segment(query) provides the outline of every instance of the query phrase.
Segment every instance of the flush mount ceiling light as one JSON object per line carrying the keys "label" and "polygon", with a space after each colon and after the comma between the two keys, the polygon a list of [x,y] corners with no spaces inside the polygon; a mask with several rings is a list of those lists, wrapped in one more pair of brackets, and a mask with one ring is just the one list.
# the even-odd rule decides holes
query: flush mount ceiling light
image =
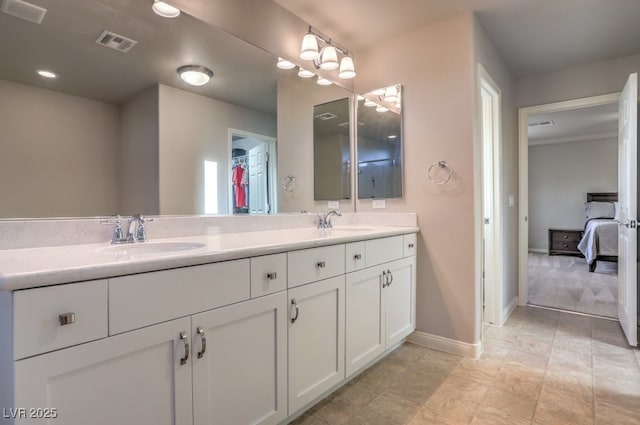
{"label": "flush mount ceiling light", "polygon": [[162,17],[169,18],[175,18],[179,16],[181,12],[179,9],[169,4],[162,0],[155,0],[152,6],[152,10],[158,15]]}
{"label": "flush mount ceiling light", "polygon": [[[354,78],[356,74],[353,60],[349,54],[348,50],[339,46],[330,39],[323,36],[316,32],[309,26],[308,32],[304,35],[301,46],[300,58],[304,60],[308,60],[312,61],[316,69],[331,70],[340,68],[338,76],[342,79],[347,79]],[[339,54],[343,55],[339,62]]]}
{"label": "flush mount ceiling light", "polygon": [[325,86],[332,85],[332,82],[329,80],[320,76],[318,76],[317,80],[317,84]]}
{"label": "flush mount ceiling light", "polygon": [[57,78],[57,74],[51,71],[42,69],[36,71],[38,75],[44,78],[49,79],[53,79]]}
{"label": "flush mount ceiling light", "polygon": [[277,66],[278,68],[283,69],[292,69],[296,67],[297,66],[293,63],[281,57],[278,58]]}
{"label": "flush mount ceiling light", "polygon": [[183,81],[190,85],[197,86],[201,86],[207,84],[210,80],[213,75],[213,71],[203,66],[197,65],[186,65],[178,68],[177,71]]}

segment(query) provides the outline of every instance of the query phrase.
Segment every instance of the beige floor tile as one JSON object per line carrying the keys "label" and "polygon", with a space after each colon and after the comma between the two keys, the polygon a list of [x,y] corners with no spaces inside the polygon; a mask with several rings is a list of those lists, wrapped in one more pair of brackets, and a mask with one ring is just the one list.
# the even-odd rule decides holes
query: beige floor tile
{"label": "beige floor tile", "polygon": [[518,367],[503,366],[495,377],[493,386],[501,388],[511,393],[526,396],[535,399],[537,398],[541,390],[544,374],[542,371],[530,370],[524,370]]}
{"label": "beige floor tile", "polygon": [[504,414],[529,420],[533,419],[537,399],[515,394],[497,387],[490,387],[481,403],[482,407],[504,412]]}
{"label": "beige floor tile", "polygon": [[481,381],[492,380],[497,374],[503,363],[501,360],[493,359],[482,359],[478,360],[469,358],[464,358],[458,365],[454,371],[453,374],[462,374],[470,379],[474,379]]}
{"label": "beige floor tile", "polygon": [[413,417],[420,407],[420,404],[406,399],[389,392],[384,392],[377,397],[366,407],[371,411],[391,421],[397,425],[401,425],[406,423]]}
{"label": "beige floor tile", "polygon": [[553,387],[562,391],[573,394],[581,400],[587,402],[591,402],[593,399],[593,393],[594,387],[592,374],[578,371],[566,370],[565,371],[547,370],[544,377],[544,385]]}
{"label": "beige floor tile", "polygon": [[504,365],[508,365],[512,367],[518,367],[525,370],[537,370],[543,373],[546,368],[548,361],[547,357],[522,351],[514,348],[510,352],[504,362]]}
{"label": "beige floor tile", "polygon": [[315,416],[318,416],[330,424],[335,425],[342,425],[348,422],[354,415],[357,409],[357,406],[347,400],[337,397],[330,402],[326,404],[316,411]]}
{"label": "beige floor tile", "polygon": [[544,385],[541,392],[537,405],[534,420],[542,423],[557,424],[593,424],[594,411],[593,402],[593,397],[584,397],[575,393],[556,388],[548,385]]}
{"label": "beige floor tile", "polygon": [[424,403],[437,389],[445,380],[449,374],[439,372],[427,373],[411,370],[401,374],[391,383],[386,387],[386,391],[393,393],[404,398],[420,404]]}
{"label": "beige floor tile", "polygon": [[370,386],[365,383],[361,381],[356,381],[350,385],[343,387],[343,390],[336,396],[348,401],[356,406],[361,407],[365,406],[371,402],[377,395],[377,393],[373,391]]}
{"label": "beige floor tile", "polygon": [[456,420],[464,423],[468,423],[480,404],[469,400],[462,398],[458,392],[449,388],[444,388],[440,387],[424,404],[423,407],[434,412],[440,416]]}
{"label": "beige floor tile", "polygon": [[462,357],[433,350],[430,350],[427,354],[414,363],[409,370],[418,369],[423,372],[436,372],[449,373],[453,371],[462,360]]}
{"label": "beige floor tile", "polygon": [[359,410],[349,421],[346,425],[396,425],[395,423],[377,414],[366,408]]}
{"label": "beige floor tile", "polygon": [[465,425],[469,423],[470,418],[463,417],[459,418],[455,417],[445,416],[426,407],[424,407],[418,411],[408,424],[411,425]]}
{"label": "beige floor tile", "polygon": [[530,420],[505,414],[503,411],[491,408],[481,407],[476,412],[469,425],[530,425],[531,421]]}
{"label": "beige floor tile", "polygon": [[617,406],[602,402],[597,402],[595,409],[595,421],[596,425],[636,425],[640,424],[640,411],[621,408]]}
{"label": "beige floor tile", "polygon": [[550,353],[553,342],[553,337],[550,337],[528,333],[522,333],[515,342],[513,348],[543,357],[548,357]]}
{"label": "beige floor tile", "polygon": [[578,370],[585,373],[591,373],[593,362],[592,356],[590,352],[567,351],[559,349],[554,345],[549,358],[547,369],[563,371],[566,370]]}
{"label": "beige floor tile", "polygon": [[330,425],[323,419],[317,416],[309,411],[290,423],[290,425]]}
{"label": "beige floor tile", "polygon": [[502,341],[493,341],[484,339],[483,342],[483,352],[481,355],[481,359],[493,359],[501,361],[507,358],[512,348],[512,344],[508,344]]}
{"label": "beige floor tile", "polygon": [[472,379],[468,379],[463,376],[457,375],[448,377],[446,381],[438,388],[437,392],[444,391],[442,392],[448,391],[456,394],[460,399],[469,401],[477,404],[481,402],[489,388],[491,381],[481,382]]}
{"label": "beige floor tile", "polygon": [[595,395],[596,403],[603,402],[609,405],[632,410],[640,411],[640,381],[629,379],[623,379],[603,378],[595,381]]}

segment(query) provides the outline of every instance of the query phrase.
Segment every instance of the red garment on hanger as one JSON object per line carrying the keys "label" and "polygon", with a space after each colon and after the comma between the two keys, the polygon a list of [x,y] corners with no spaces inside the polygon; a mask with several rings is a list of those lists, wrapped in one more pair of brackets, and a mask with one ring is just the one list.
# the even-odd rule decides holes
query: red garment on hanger
{"label": "red garment on hanger", "polygon": [[246,193],[242,185],[243,178],[245,170],[240,166],[236,166],[233,171],[233,183],[235,191],[236,203],[236,208],[246,208],[247,206],[246,197]]}

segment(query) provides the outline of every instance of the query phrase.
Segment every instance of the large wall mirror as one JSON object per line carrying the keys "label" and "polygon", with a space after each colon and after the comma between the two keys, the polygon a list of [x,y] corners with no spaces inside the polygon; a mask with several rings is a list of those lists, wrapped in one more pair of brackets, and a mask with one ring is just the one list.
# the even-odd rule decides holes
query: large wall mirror
{"label": "large wall mirror", "polygon": [[[66,0],[62,1],[29,0],[32,4],[48,9],[40,24],[0,12],[0,191],[0,218],[101,216],[115,214],[180,214],[231,213],[235,200],[232,152],[250,151],[263,141],[265,149],[275,150],[277,133],[277,57],[184,13],[172,20],[153,14],[150,1]],[[191,86],[182,81],[176,70],[182,65],[202,65],[214,72],[211,81],[203,86]],[[262,211],[274,212],[277,190],[272,187],[262,202],[272,203]],[[273,185],[277,182],[274,162],[270,167],[271,178],[263,179]],[[55,78],[37,75],[38,70],[53,71]]]}
{"label": "large wall mirror", "polygon": [[314,120],[313,144],[314,148],[314,200],[335,200],[350,199],[351,179],[350,130],[350,109],[349,98],[344,98],[314,106],[313,114]]}
{"label": "large wall mirror", "polygon": [[357,154],[358,160],[357,183],[359,199],[374,198],[400,198],[403,192],[402,171],[402,93],[401,85],[396,84],[358,96],[357,117]]}

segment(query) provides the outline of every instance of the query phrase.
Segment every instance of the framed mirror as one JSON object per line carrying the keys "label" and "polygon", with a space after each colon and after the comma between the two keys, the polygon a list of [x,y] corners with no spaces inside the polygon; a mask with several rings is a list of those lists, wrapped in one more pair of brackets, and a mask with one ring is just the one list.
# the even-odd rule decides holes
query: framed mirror
{"label": "framed mirror", "polygon": [[[0,218],[68,217],[143,214],[229,214],[232,206],[232,151],[240,133],[273,141],[277,135],[277,57],[184,13],[172,20],[153,14],[150,1],[72,0],[59,1],[29,0],[32,4],[47,9],[42,22],[37,23],[4,13],[0,13],[0,177]],[[211,71],[210,82],[193,87],[182,80],[177,70],[184,65],[204,66]],[[270,200],[268,209],[275,213],[275,200]],[[48,71],[56,75],[42,75],[36,71]],[[275,177],[274,163],[267,167]]]}
{"label": "framed mirror", "polygon": [[314,148],[314,200],[335,200],[350,199],[351,173],[350,134],[350,98],[344,98],[314,106],[313,112],[314,116],[313,142]]}
{"label": "framed mirror", "polygon": [[402,168],[403,161],[402,146],[402,88],[399,83],[388,87],[381,88],[359,96],[357,102],[357,156],[358,162],[357,177],[358,199],[376,198],[380,199],[389,198],[401,198],[403,193]]}

